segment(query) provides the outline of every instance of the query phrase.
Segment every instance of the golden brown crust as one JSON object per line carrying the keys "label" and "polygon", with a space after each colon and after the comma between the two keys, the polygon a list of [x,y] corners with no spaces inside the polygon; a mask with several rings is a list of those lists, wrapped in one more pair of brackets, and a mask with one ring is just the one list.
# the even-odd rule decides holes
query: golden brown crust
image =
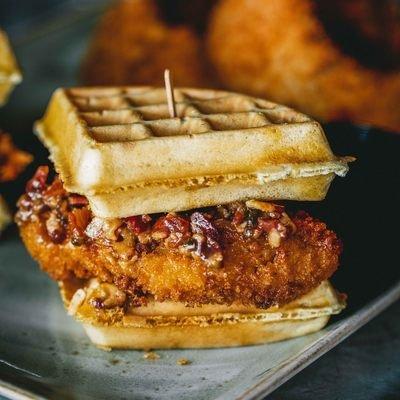
{"label": "golden brown crust", "polygon": [[297,232],[283,241],[277,249],[273,249],[264,238],[254,239],[246,239],[228,226],[218,226],[223,242],[223,261],[221,267],[211,267],[201,260],[182,253],[175,249],[160,246],[151,253],[143,255],[136,260],[124,261],[118,248],[118,242],[112,246],[95,243],[76,247],[71,244],[55,244],[47,239],[40,222],[27,222],[21,225],[21,235],[30,253],[54,279],[63,280],[73,275],[83,278],[95,276],[102,281],[112,281],[125,291],[137,294],[138,290],[153,295],[157,301],[173,300],[193,304],[215,303],[228,304],[236,301],[265,308],[275,304],[284,304],[306,293],[331,276],[338,266],[338,260],[341,247],[336,235],[323,224],[309,217],[300,216],[293,219],[297,227]]}
{"label": "golden brown crust", "polygon": [[175,85],[200,86],[210,86],[203,54],[201,41],[190,28],[182,26],[168,26],[160,19],[155,0],[125,0],[119,2],[104,15],[97,29],[83,68],[83,76],[85,84],[96,85],[111,84],[115,85],[124,84],[163,84],[163,72],[165,68],[170,68],[174,74]]}
{"label": "golden brown crust", "polygon": [[101,349],[142,349],[211,348],[232,347],[254,345],[280,341],[309,334],[320,330],[328,323],[329,315],[303,320],[290,320],[265,322],[261,321],[253,321],[236,324],[225,324],[205,326],[188,326],[182,327],[173,325],[161,327],[128,327],[110,326],[102,327],[85,324],[83,326],[91,341]]}
{"label": "golden brown crust", "polygon": [[226,86],[235,90],[242,91],[292,105],[305,112],[325,120],[344,119],[360,123],[368,123],[395,130],[400,130],[400,114],[397,109],[400,99],[400,75],[398,69],[391,72],[382,72],[364,67],[352,57],[344,55],[327,34],[321,22],[316,15],[314,4],[311,0],[263,0],[255,2],[243,0],[222,0],[217,4],[210,22],[208,40],[208,52],[222,82]]}

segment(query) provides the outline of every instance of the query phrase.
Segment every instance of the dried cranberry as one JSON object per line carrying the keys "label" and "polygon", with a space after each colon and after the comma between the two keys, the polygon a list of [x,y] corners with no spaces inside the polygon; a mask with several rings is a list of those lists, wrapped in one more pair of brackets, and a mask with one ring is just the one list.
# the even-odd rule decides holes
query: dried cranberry
{"label": "dried cranberry", "polygon": [[43,191],[46,187],[46,182],[48,177],[49,171],[49,167],[47,166],[39,166],[34,175],[27,183],[26,187],[26,191],[27,193],[34,192],[39,192]]}
{"label": "dried cranberry", "polygon": [[197,241],[197,248],[196,252],[204,259],[209,257],[216,252],[220,252],[221,248],[219,242],[220,240],[220,236],[218,231],[209,217],[205,214],[198,212],[194,212],[191,216],[191,223],[192,231],[198,235],[193,236]]}
{"label": "dried cranberry", "polygon": [[167,227],[171,234],[176,234],[178,233],[182,235],[186,235],[189,231],[190,227],[189,221],[181,217],[170,214],[168,214],[164,221],[165,226]]}
{"label": "dried cranberry", "polygon": [[151,218],[149,215],[145,214],[145,215],[134,216],[126,218],[125,219],[128,229],[130,229],[133,233],[138,234],[145,232],[149,230],[151,226]]}
{"label": "dried cranberry", "polygon": [[191,225],[193,233],[199,233],[203,234],[206,238],[210,239],[216,242],[220,239],[218,231],[212,222],[211,218],[207,218],[206,215],[200,212],[194,212],[191,216]]}
{"label": "dried cranberry", "polygon": [[189,239],[190,235],[190,225],[188,220],[180,216],[172,214],[167,214],[166,216],[159,218],[153,228],[153,232],[160,231],[165,233],[169,238],[168,240],[170,245],[177,246],[183,243]]}

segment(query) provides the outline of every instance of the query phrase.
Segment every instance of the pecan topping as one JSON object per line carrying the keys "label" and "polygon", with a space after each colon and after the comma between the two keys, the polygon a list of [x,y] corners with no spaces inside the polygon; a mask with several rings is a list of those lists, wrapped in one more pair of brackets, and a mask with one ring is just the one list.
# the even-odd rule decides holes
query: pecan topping
{"label": "pecan topping", "polygon": [[76,194],[70,194],[68,198],[68,201],[71,207],[83,207],[88,205],[88,201],[86,197]]}
{"label": "pecan topping", "polygon": [[110,283],[99,283],[96,285],[94,285],[94,288],[90,288],[88,296],[89,298],[88,302],[94,307],[98,309],[119,307],[123,306],[126,300],[126,295],[123,291],[119,290],[116,286]]}
{"label": "pecan topping", "polygon": [[72,234],[71,242],[75,245],[78,246],[83,244],[85,240],[85,231],[90,221],[91,215],[88,209],[84,208],[81,209],[77,208],[71,211],[68,215],[69,221],[68,221],[71,228]]}
{"label": "pecan topping", "polygon": [[[245,202],[235,202],[205,209],[159,215],[142,215],[125,218],[104,219],[93,216],[86,198],[81,195],[67,192],[57,175],[51,184],[47,184],[49,172],[48,167],[39,167],[35,174],[26,187],[27,193],[18,201],[19,209],[16,219],[19,225],[30,219],[40,221],[52,242],[61,244],[67,240],[76,246],[102,241],[122,260],[134,260],[143,255],[154,251],[160,246],[166,246],[202,259],[209,265],[218,266],[223,258],[222,238],[220,232],[228,226],[230,232],[241,234],[246,241],[264,237],[271,247],[276,248],[280,246],[282,241],[296,231],[296,227],[284,210],[283,206],[275,203],[252,200]],[[335,245],[327,242],[327,246]]]}
{"label": "pecan topping", "polygon": [[47,231],[48,234],[50,238],[53,242],[58,244],[63,242],[65,240],[66,236],[66,231],[65,227],[61,218],[54,213],[51,213],[45,224]]}

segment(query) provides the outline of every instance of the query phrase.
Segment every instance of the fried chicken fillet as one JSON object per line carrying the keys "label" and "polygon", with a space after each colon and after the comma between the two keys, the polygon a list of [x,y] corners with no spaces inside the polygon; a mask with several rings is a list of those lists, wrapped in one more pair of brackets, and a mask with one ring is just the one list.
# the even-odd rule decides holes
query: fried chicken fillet
{"label": "fried chicken fillet", "polygon": [[24,242],[28,250],[50,276],[58,281],[67,280],[72,277],[85,278],[97,277],[100,281],[113,283],[130,296],[132,302],[143,305],[149,297],[157,301],[177,301],[190,305],[239,303],[263,308],[285,304],[310,291],[332,275],[338,266],[341,244],[335,233],[327,229],[326,225],[301,212],[289,216],[282,205],[256,201],[252,201],[177,213],[137,216],[123,219],[103,220],[93,216],[84,197],[66,192],[57,177],[51,184],[46,183],[48,170],[42,166],[27,185],[27,191],[19,201],[19,209],[16,218]]}

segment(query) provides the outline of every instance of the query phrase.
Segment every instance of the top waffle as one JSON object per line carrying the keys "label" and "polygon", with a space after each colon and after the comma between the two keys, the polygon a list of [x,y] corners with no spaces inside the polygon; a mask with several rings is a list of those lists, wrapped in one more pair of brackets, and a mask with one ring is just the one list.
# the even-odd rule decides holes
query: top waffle
{"label": "top waffle", "polygon": [[15,59],[10,47],[6,34],[0,29],[0,106],[6,101],[9,94],[12,89],[16,84],[20,82],[22,78]]}
{"label": "top waffle", "polygon": [[68,190],[86,195],[95,214],[102,217],[120,217],[145,213],[182,210],[251,198],[313,200],[323,199],[334,174],[343,175],[347,172],[347,162],[334,156],[319,124],[307,117],[288,108],[263,100],[228,92],[197,89],[174,89],[178,117],[170,118],[164,89],[149,87],[112,87],[59,89],[54,93],[44,118],[36,124],[36,131],[49,149],[56,168]]}

